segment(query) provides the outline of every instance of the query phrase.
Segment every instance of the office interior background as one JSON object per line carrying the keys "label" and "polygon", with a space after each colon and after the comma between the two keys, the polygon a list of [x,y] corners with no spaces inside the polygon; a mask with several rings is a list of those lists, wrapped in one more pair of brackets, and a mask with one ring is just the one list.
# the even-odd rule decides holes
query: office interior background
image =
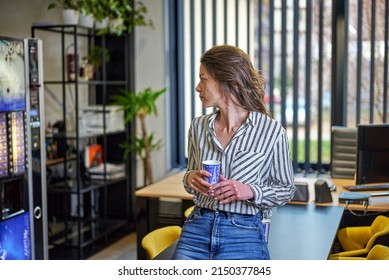
{"label": "office interior background", "polygon": [[[147,16],[153,21],[154,27],[138,27],[134,29],[135,92],[148,87],[158,89],[166,86],[168,91],[158,102],[158,117],[151,116],[147,121],[156,138],[163,139],[163,148],[153,153],[153,168],[156,180],[164,177],[171,169],[186,167],[186,134],[191,119],[195,116],[205,113],[195,91],[200,57],[203,52],[215,44],[231,44],[239,46],[250,54],[257,69],[263,73],[267,81],[267,103],[273,114],[287,129],[295,171],[305,174],[324,174],[330,171],[331,126],[336,125],[355,127],[360,123],[386,123],[388,116],[388,1],[383,0],[369,1],[347,0],[335,1],[288,1],[284,0],[264,1],[257,0],[167,1],[143,1],[148,8]],[[1,0],[0,29],[2,36],[30,37],[32,24],[36,22],[62,23],[62,16],[59,9],[46,10],[51,1]],[[50,68],[59,64],[54,54],[51,61],[44,61],[45,73],[51,73]],[[138,161],[137,186],[143,185],[142,163]],[[44,44],[44,51],[51,53],[53,44],[48,42]]]}
{"label": "office interior background", "polygon": [[[387,123],[388,113],[388,36],[389,0],[262,0],[167,0],[161,1],[143,0],[148,9],[147,17],[153,20],[154,27],[136,27],[133,32],[134,90],[139,91],[147,87],[155,89],[167,87],[167,92],[157,101],[158,116],[151,116],[147,121],[156,138],[163,139],[162,149],[154,152],[152,158],[155,181],[164,178],[173,170],[184,168],[186,164],[186,137],[191,118],[210,111],[204,110],[195,90],[198,80],[198,71],[201,54],[213,45],[226,43],[240,47],[250,54],[257,69],[263,73],[268,83],[266,100],[273,115],[287,129],[295,172],[304,176],[314,176],[329,175],[331,168],[331,127],[335,125],[353,127],[365,123]],[[0,0],[0,36],[31,37],[31,25],[40,22],[63,23],[60,9],[46,10],[50,0]],[[51,59],[44,61],[45,73],[53,73],[60,63],[56,56],[56,43],[43,40],[43,50]],[[135,189],[144,185],[142,161],[137,160]],[[55,120],[55,105],[48,103],[46,120]]]}

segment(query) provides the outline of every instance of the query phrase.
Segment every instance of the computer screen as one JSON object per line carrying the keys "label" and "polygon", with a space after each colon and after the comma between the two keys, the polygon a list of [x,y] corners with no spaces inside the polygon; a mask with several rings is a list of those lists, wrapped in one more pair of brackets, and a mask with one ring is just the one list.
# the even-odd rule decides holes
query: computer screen
{"label": "computer screen", "polygon": [[357,156],[356,173],[356,184],[385,183],[389,183],[389,124],[365,124],[358,126]]}
{"label": "computer screen", "polygon": [[12,218],[0,221],[0,260],[31,260],[31,242],[30,231],[29,212],[25,212],[21,214]]}

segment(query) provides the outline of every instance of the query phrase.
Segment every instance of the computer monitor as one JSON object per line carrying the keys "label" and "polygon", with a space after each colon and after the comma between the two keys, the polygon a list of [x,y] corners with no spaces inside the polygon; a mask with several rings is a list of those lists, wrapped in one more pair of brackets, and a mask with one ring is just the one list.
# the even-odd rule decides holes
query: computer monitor
{"label": "computer monitor", "polygon": [[364,124],[358,126],[357,154],[356,173],[356,184],[385,183],[389,183],[389,124]]}

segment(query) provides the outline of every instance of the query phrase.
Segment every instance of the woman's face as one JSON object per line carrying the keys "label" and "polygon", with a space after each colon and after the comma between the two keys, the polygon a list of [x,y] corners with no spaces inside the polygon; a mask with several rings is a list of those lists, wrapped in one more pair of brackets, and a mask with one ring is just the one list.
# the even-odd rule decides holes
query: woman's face
{"label": "woman's face", "polygon": [[211,77],[208,73],[207,69],[201,64],[200,66],[199,75],[200,81],[196,87],[196,90],[199,94],[200,99],[204,108],[213,107],[217,107],[221,108],[219,106],[223,100],[223,98],[218,82]]}

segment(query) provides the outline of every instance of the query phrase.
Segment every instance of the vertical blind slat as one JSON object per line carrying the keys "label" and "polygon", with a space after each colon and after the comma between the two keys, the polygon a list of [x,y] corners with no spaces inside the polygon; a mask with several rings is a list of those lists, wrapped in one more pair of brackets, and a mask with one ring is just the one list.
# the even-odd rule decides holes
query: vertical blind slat
{"label": "vertical blind slat", "polygon": [[383,90],[383,105],[382,103],[383,109],[383,122],[385,123],[387,122],[387,118],[388,110],[387,112],[388,94],[388,66],[389,68],[388,61],[388,56],[389,42],[388,44],[389,38],[389,0],[386,0],[385,5],[385,31],[384,42],[385,40],[384,47],[385,51],[384,56],[384,69]]}
{"label": "vertical blind slat", "polygon": [[374,123],[374,80],[375,72],[374,74],[375,62],[375,15],[376,1],[372,0],[371,11],[371,40],[370,45],[371,43],[370,56],[371,63],[370,68],[370,123]]}

